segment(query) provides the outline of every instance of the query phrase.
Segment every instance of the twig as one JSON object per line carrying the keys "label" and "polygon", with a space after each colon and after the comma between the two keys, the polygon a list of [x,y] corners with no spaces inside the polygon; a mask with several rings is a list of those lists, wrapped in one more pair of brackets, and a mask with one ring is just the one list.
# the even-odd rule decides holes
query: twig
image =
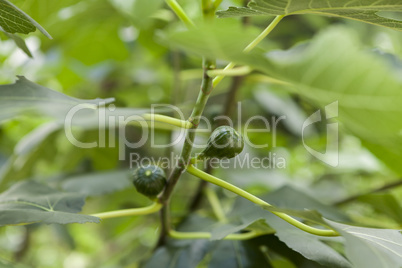
{"label": "twig", "polygon": [[[224,107],[223,115],[229,117],[233,114],[233,108],[235,103],[236,97],[237,92],[241,85],[244,80],[244,76],[236,76],[232,78],[232,82],[228,90],[226,101]],[[198,209],[201,203],[203,196],[204,189],[208,187],[208,182],[201,180],[198,185],[197,190],[190,204],[189,209],[189,213],[190,213]],[[207,162],[205,172],[211,175],[213,170],[209,163],[209,159]],[[244,26],[248,26],[249,22],[250,22],[248,17],[244,17],[242,22]],[[217,126],[220,126],[224,124],[224,120],[217,121]],[[248,6],[247,5],[249,1],[245,0],[244,2],[244,6]],[[215,5],[216,3],[219,1],[215,1]]]}
{"label": "twig", "polygon": [[390,189],[395,188],[402,185],[402,179],[386,184],[378,188],[370,190],[370,191],[360,194],[353,195],[342,200],[337,201],[332,204],[335,206],[340,206],[345,204],[356,200],[360,197],[364,195],[366,195],[380,192],[385,191]]}
{"label": "twig", "polygon": [[214,63],[208,60],[204,60],[203,67],[204,73],[198,97],[191,115],[188,121],[192,124],[191,128],[187,130],[186,137],[179,160],[169,177],[166,187],[159,199],[163,207],[161,211],[161,231],[157,246],[158,247],[164,244],[166,235],[169,233],[170,228],[169,205],[170,198],[174,188],[181,175],[184,171],[187,164],[190,160],[192,148],[195,137],[195,131],[200,121],[200,117],[202,114],[212,88],[212,78],[207,75],[207,71],[211,69]]}

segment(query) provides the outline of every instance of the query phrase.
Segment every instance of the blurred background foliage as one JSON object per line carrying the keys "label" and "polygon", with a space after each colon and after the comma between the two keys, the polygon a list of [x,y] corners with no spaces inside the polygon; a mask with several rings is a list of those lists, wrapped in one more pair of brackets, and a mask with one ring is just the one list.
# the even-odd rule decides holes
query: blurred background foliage
{"label": "blurred background foliage", "polygon": [[[54,39],[50,40],[38,32],[23,37],[34,58],[29,57],[10,40],[0,33],[0,84],[13,83],[17,75],[23,75],[32,81],[74,97],[85,99],[114,97],[118,107],[148,108],[155,103],[170,103],[178,106],[188,116],[198,92],[202,72],[200,57],[182,51],[167,41],[170,32],[185,28],[161,0],[89,0],[75,1],[69,0],[53,1],[15,0],[14,3],[47,29]],[[333,204],[360,225],[400,229],[402,220],[401,210],[402,190],[396,187],[378,194],[363,195],[350,201],[347,197],[371,191],[398,180],[398,176],[365,148],[360,140],[346,131],[340,134],[340,166],[332,168],[315,159],[304,148],[298,131],[303,121],[319,108],[312,103],[256,79],[252,75],[242,81],[236,98],[242,103],[242,111],[233,106],[232,119],[236,120],[239,112],[244,120],[254,115],[262,115],[268,119],[285,114],[290,119],[280,123],[275,138],[271,133],[253,133],[248,136],[254,144],[272,143],[274,137],[277,145],[259,150],[247,147],[245,152],[263,157],[273,153],[286,159],[286,169],[235,169],[215,170],[216,174],[256,194],[265,194],[286,185],[291,185],[326,204]],[[148,204],[147,199],[137,193],[127,180],[129,161],[118,161],[118,148],[80,149],[70,144],[61,130],[37,131],[50,122],[47,117],[22,116],[2,123],[0,127],[0,175],[9,185],[18,180],[31,178],[62,189],[82,192],[89,195],[83,213],[89,213],[144,206]],[[158,214],[141,217],[130,217],[106,220],[99,224],[90,224],[9,226],[0,228],[0,258],[4,267],[14,267],[7,261],[19,263],[16,267],[137,267],[139,263],[151,255],[158,236]],[[349,20],[308,15],[287,17],[258,47],[260,51],[287,49],[311,39],[317,34],[328,31],[330,25],[340,25],[352,31],[367,50],[377,51],[385,57],[391,53],[390,62],[401,74],[402,33]],[[172,207],[175,224],[181,222],[187,214],[188,205],[198,186],[198,180],[185,174],[176,189]],[[206,116],[212,117],[223,113],[225,100],[232,83],[232,78],[226,78],[213,93],[205,111]],[[318,150],[324,150],[326,142],[325,124],[314,126],[307,140],[308,145]],[[181,148],[155,149],[148,144],[140,149],[130,151],[145,156],[168,156]],[[195,21],[201,20],[199,1],[182,0],[181,5]],[[252,37],[271,20],[265,17],[252,17],[247,22]],[[270,252],[266,254],[277,267],[294,267],[286,256]],[[222,198],[225,211],[230,212],[235,198],[232,194],[216,189]],[[96,140],[99,131],[85,128],[78,131],[81,138],[90,141]],[[162,143],[170,140],[175,131],[157,130],[157,141]],[[196,213],[208,218],[213,214],[206,202]],[[126,136],[133,140],[138,139],[138,128],[126,128]],[[97,188],[93,181],[102,178],[109,181],[106,187]],[[233,5],[242,5],[241,1],[223,1],[221,9]],[[241,47],[250,40],[228,40]],[[253,121],[252,128],[263,128],[262,122]],[[87,178],[89,187],[83,187],[82,178]],[[227,260],[246,253],[240,250]],[[217,250],[228,251],[222,243]],[[217,65],[223,67],[226,62],[218,60]],[[234,24],[242,20],[226,19]],[[29,148],[25,148],[28,136]]]}

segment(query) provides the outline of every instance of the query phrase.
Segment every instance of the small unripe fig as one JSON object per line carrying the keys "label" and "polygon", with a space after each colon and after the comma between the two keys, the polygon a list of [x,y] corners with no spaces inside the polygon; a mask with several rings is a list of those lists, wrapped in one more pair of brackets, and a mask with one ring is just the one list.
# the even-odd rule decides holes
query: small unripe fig
{"label": "small unripe fig", "polygon": [[153,165],[143,166],[139,167],[134,171],[133,176],[133,183],[138,192],[148,197],[152,198],[158,195],[164,188],[166,184],[166,176],[164,171],[160,167]]}
{"label": "small unripe fig", "polygon": [[208,140],[206,148],[201,153],[198,157],[198,159],[209,158],[216,158],[220,159],[227,158],[232,158],[242,152],[244,145],[243,139],[240,134],[235,131],[232,127],[228,126],[222,126],[215,129],[211,134]]}

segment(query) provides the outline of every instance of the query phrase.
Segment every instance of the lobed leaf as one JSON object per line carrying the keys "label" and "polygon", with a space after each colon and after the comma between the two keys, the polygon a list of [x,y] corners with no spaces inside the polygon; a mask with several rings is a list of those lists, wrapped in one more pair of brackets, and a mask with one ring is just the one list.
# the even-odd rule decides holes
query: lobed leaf
{"label": "lobed leaf", "polygon": [[92,222],[99,223],[100,219],[92,216],[77,214],[82,208],[85,202],[85,196],[81,194],[71,193],[64,193],[33,181],[25,181],[16,184],[6,191],[0,194],[0,226],[9,225],[17,225],[35,223],[57,223],[59,224]]}
{"label": "lobed leaf", "polygon": [[385,0],[381,1],[369,0],[358,1],[348,0],[322,1],[323,0],[299,0],[295,1],[289,0],[253,0],[248,4],[248,8],[240,7],[229,7],[229,10],[216,12],[219,17],[268,16],[284,15],[284,16],[300,14],[314,14],[319,15],[340,17],[359,21],[402,31],[402,21],[381,16],[377,13],[387,11],[402,12],[402,3],[397,0]]}

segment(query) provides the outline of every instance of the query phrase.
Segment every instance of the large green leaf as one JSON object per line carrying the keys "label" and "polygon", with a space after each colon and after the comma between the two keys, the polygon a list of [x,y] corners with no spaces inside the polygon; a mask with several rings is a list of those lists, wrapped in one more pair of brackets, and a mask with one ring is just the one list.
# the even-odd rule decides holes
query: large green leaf
{"label": "large green leaf", "polygon": [[402,11],[402,3],[397,0],[388,0],[384,1],[368,0],[359,1],[345,0],[325,1],[303,0],[291,1],[293,0],[278,0],[274,1],[270,0],[253,0],[248,4],[248,8],[240,7],[242,8],[230,7],[227,11],[223,11],[216,13],[221,17],[252,16],[271,15],[283,15],[308,14],[316,14],[320,15],[341,17],[351,19],[398,30],[402,30],[402,22],[397,20],[380,16],[377,13],[381,11]]}
{"label": "large green leaf", "polygon": [[0,122],[4,120],[9,119],[23,113],[30,113],[35,112],[56,118],[63,122],[66,116],[71,109],[80,105],[90,109],[95,110],[99,105],[108,103],[113,101],[113,99],[106,99],[84,100],[79,99],[68,96],[61,93],[36,84],[21,76],[19,78],[14,84],[0,85]]}
{"label": "large green leaf", "polygon": [[[232,220],[238,218],[242,222],[249,223],[253,221],[261,221],[262,218],[268,225],[276,230],[275,235],[290,248],[304,256],[306,258],[312,260],[328,267],[350,267],[349,262],[341,255],[333,249],[321,241],[321,237],[309,234],[300,230],[274,215],[268,212],[264,213],[262,209],[245,199],[239,198],[236,202],[230,215]],[[334,218],[347,218],[329,206],[325,205],[303,193],[293,188],[287,186],[274,191],[267,195],[262,197],[262,199],[273,203],[280,204],[283,209],[277,209],[274,211],[286,212],[290,215],[305,219],[311,222],[323,222],[327,225],[322,217],[318,220],[319,215],[305,210],[306,209],[318,209],[322,212],[328,211],[327,216]],[[331,241],[338,242],[339,238],[327,238]]]}
{"label": "large green leaf", "polygon": [[[335,109],[326,111],[327,115],[332,116],[341,123],[341,129],[345,129],[361,139],[364,145],[385,163],[402,175],[402,140],[401,136],[402,122],[402,85],[396,71],[392,67],[386,57],[372,51],[365,50],[358,37],[357,33],[344,27],[333,27],[326,29],[315,37],[310,43],[305,43],[286,51],[274,51],[264,55],[257,53],[246,54],[229,50],[225,51],[216,49],[216,47],[223,48],[223,42],[211,35],[212,40],[204,41],[199,38],[201,29],[192,30],[172,35],[170,40],[182,48],[200,55],[218,57],[241,64],[248,65],[288,84],[280,87],[301,96],[320,107],[337,108],[337,115]],[[321,123],[325,122],[325,116],[321,116]],[[230,33],[226,33],[225,37],[229,37]],[[197,45],[191,46],[192,41]],[[214,43],[213,47],[209,43]]]}
{"label": "large green leaf", "polygon": [[13,4],[6,0],[0,0],[0,27],[5,31],[9,33],[20,33],[27,34],[34,31],[38,28],[43,34],[50,38],[52,37],[35,21],[25,13]]}
{"label": "large green leaf", "polygon": [[87,215],[76,214],[81,211],[81,209],[85,202],[85,196],[81,194],[71,193],[64,193],[33,181],[25,181],[15,185],[0,195],[0,226],[7,225],[14,225],[34,223],[55,223],[62,224],[73,223],[100,222],[99,218]]}
{"label": "large green leaf", "polygon": [[327,221],[335,229],[345,238],[346,253],[348,257],[356,267],[377,268],[377,267],[400,268],[402,263],[402,235],[400,230],[380,229],[365,228],[353,226]]}
{"label": "large green leaf", "polygon": [[[370,149],[381,159],[398,172],[402,172],[401,164],[402,154],[402,142],[401,135],[402,123],[400,119],[402,115],[402,85],[396,74],[386,60],[379,55],[371,52],[362,50],[362,46],[357,39],[354,32],[341,28],[332,28],[319,35],[307,46],[296,51],[279,52],[270,54],[272,67],[267,72],[274,71],[278,77],[292,84],[287,89],[304,97],[323,107],[333,104],[338,104],[338,113],[334,116],[342,123],[343,127],[363,140],[364,144]],[[378,150],[372,148],[382,148]]]}

